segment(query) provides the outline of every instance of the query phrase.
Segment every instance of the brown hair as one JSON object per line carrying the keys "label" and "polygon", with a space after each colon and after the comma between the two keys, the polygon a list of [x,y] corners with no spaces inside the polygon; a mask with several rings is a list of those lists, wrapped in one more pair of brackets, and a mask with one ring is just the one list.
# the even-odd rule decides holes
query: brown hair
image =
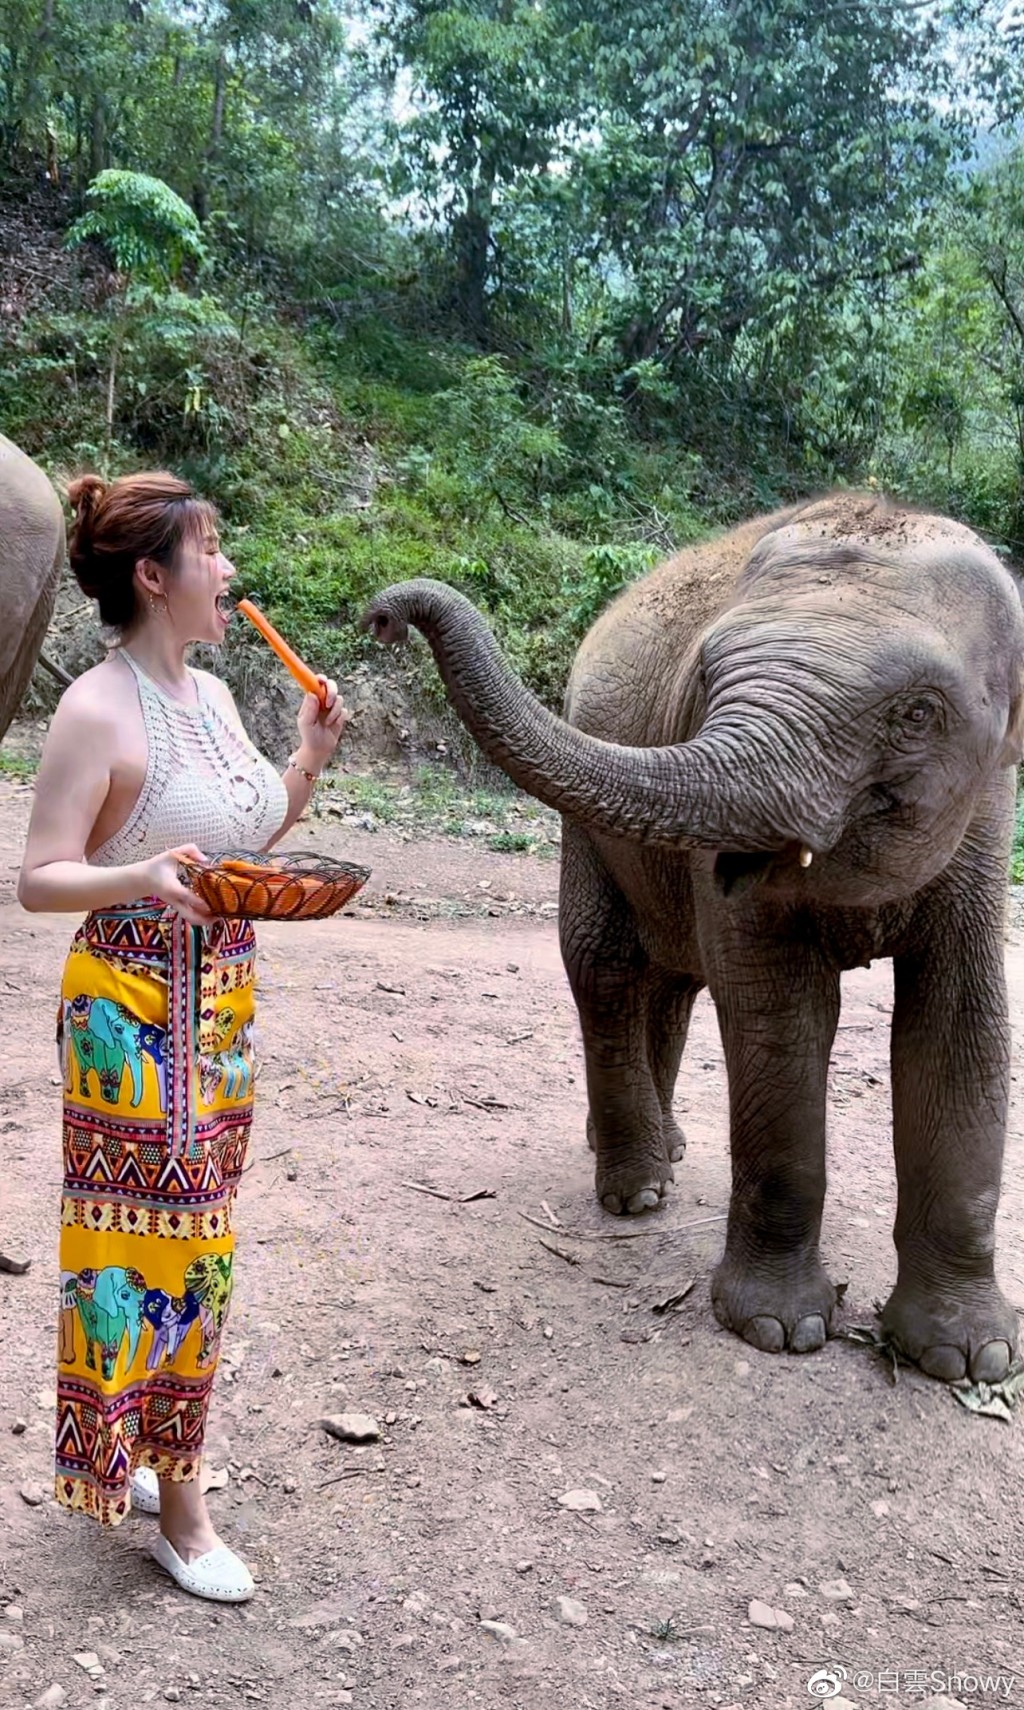
{"label": "brown hair", "polygon": [[121,630],[129,629],[138,614],[134,577],[136,562],[146,558],[172,570],[184,539],[216,528],[215,507],[197,497],[189,484],[169,473],[160,471],[119,477],[107,484],[97,474],[83,474],[70,481],[66,493],[76,516],[69,551],[71,568],[84,594],[97,600],[102,623]]}

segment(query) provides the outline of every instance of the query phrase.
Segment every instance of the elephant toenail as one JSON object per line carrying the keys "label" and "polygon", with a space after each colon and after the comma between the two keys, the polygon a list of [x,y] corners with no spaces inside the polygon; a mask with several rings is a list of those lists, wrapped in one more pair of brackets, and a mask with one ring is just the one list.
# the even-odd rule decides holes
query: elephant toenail
{"label": "elephant toenail", "polygon": [[824,1318],[818,1314],[809,1314],[798,1321],[790,1338],[789,1347],[793,1353],[804,1353],[817,1350],[823,1346],[827,1338],[827,1330]]}
{"label": "elephant toenail", "polygon": [[627,1203],[627,1207],[630,1213],[637,1213],[658,1207],[660,1196],[658,1190],[652,1187],[647,1187],[630,1197]]}
{"label": "elephant toenail", "polygon": [[971,1375],[974,1380],[992,1383],[999,1382],[1005,1377],[1012,1358],[1012,1351],[1009,1344],[1004,1340],[996,1339],[982,1346],[971,1361]]}
{"label": "elephant toenail", "polygon": [[743,1339],[763,1352],[776,1353],[784,1349],[786,1340],[783,1326],[778,1319],[768,1316],[758,1316],[748,1320],[742,1328]]}
{"label": "elephant toenail", "polygon": [[603,1209],[613,1215],[622,1215],[625,1210],[621,1197],[614,1194],[608,1194],[603,1197],[601,1202]]}
{"label": "elephant toenail", "polygon": [[966,1360],[963,1351],[955,1346],[947,1344],[938,1344],[922,1351],[918,1364],[926,1374],[945,1382],[955,1382],[965,1375]]}

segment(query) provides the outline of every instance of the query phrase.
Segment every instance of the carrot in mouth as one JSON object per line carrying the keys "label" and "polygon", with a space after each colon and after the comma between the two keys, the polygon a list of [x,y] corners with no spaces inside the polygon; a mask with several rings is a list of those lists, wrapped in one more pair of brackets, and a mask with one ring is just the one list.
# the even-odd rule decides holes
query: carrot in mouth
{"label": "carrot in mouth", "polygon": [[254,626],[302,688],[308,693],[316,695],[323,705],[326,700],[326,688],[314,672],[300,658],[258,608],[249,599],[240,599],[237,604],[237,610]]}

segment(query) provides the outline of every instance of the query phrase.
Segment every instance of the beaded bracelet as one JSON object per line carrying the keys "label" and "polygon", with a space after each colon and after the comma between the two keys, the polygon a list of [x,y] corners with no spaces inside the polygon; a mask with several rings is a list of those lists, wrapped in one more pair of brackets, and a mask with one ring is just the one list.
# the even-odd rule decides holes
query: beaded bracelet
{"label": "beaded bracelet", "polygon": [[310,772],[298,764],[294,757],[290,757],[288,764],[288,768],[295,770],[312,786],[318,781],[319,774],[315,774]]}

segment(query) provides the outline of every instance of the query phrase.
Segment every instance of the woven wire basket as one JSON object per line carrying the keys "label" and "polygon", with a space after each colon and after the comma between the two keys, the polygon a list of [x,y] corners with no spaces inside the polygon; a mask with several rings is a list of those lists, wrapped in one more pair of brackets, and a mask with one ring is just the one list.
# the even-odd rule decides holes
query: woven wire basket
{"label": "woven wire basket", "polygon": [[370,869],[309,852],[252,854],[230,851],[206,865],[179,856],[179,874],[183,882],[218,916],[281,920],[304,920],[325,918],[339,911],[362,889],[370,875]]}

